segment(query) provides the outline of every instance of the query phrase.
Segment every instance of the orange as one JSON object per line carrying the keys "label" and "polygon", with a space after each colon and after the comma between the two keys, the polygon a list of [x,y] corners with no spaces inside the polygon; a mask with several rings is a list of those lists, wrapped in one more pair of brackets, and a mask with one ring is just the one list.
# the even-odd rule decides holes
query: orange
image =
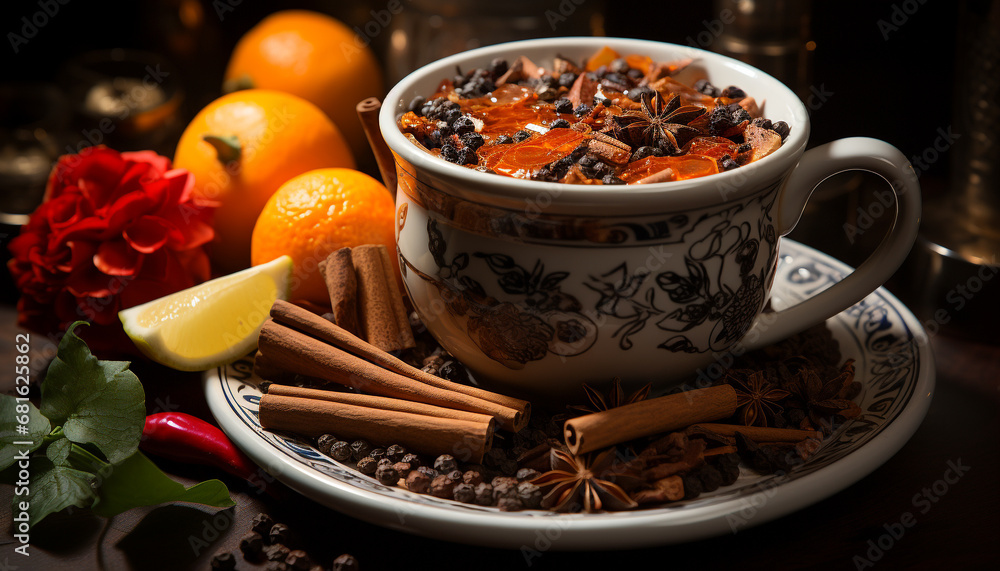
{"label": "orange", "polygon": [[230,272],[248,267],[250,263],[250,238],[255,221],[267,200],[286,181],[301,173],[323,167],[355,167],[355,162],[342,136],[334,124],[313,103],[286,93],[267,90],[246,90],[224,96],[211,103],[197,114],[181,136],[173,165],[193,172],[195,180],[194,197],[220,202],[214,218],[215,239],[210,246],[215,271]]}
{"label": "orange", "polygon": [[329,304],[329,295],[317,265],[331,253],[343,247],[353,247],[368,244],[384,244],[391,254],[395,252],[394,226],[394,201],[388,190],[371,176],[355,170],[342,168],[312,170],[288,181],[271,197],[263,209],[253,231],[251,247],[253,265],[262,264],[282,255],[290,255],[293,261],[293,275],[290,299],[303,299],[320,304]]}
{"label": "orange", "polygon": [[271,14],[246,33],[235,46],[225,74],[225,89],[229,91],[247,86],[285,91],[313,102],[329,116],[345,136],[358,161],[366,162],[371,152],[355,109],[357,103],[369,97],[385,95],[381,69],[373,53],[346,24],[323,14],[301,10],[288,10]]}

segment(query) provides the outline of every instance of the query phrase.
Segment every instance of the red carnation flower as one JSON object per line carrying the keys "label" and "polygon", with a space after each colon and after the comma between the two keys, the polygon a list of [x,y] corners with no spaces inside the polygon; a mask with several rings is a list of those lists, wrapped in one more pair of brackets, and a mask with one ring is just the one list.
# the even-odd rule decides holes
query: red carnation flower
{"label": "red carnation flower", "polygon": [[44,200],[9,246],[13,256],[8,266],[22,295],[18,304],[19,326],[44,334],[61,332],[71,323],[82,318],[95,325],[79,331],[93,346],[130,350],[116,315],[119,310],[138,305],[205,281],[210,275],[209,261],[203,246],[215,236],[209,221],[214,205],[192,201],[193,176],[184,169],[171,169],[170,160],[151,151],[121,153],[105,147],[91,147],[75,155],[62,156],[50,175]]}

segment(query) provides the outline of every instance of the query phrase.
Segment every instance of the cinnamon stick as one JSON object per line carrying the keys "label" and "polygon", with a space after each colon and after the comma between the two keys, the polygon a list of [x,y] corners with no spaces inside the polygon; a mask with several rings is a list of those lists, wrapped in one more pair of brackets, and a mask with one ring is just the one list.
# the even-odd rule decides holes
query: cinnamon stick
{"label": "cinnamon stick", "polygon": [[373,395],[317,389],[277,384],[273,384],[268,387],[267,394],[287,397],[311,399],[352,405],[395,412],[400,412],[475,422],[482,422],[493,423],[493,417],[479,413],[453,409],[416,402]]}
{"label": "cinnamon stick", "polygon": [[289,327],[301,331],[386,369],[427,385],[459,393],[498,404],[504,407],[516,410],[521,414],[516,430],[524,427],[530,415],[530,403],[523,400],[492,392],[479,388],[446,380],[413,367],[357,337],[352,335],[321,317],[282,300],[278,300],[273,305],[270,312],[272,319]]}
{"label": "cinnamon stick", "polygon": [[349,251],[357,278],[358,306],[361,319],[361,331],[368,342],[384,351],[395,351],[416,346],[412,331],[394,275],[395,270],[388,258],[388,254],[384,245],[365,245],[353,248]]}
{"label": "cinnamon stick", "polygon": [[711,421],[732,416],[736,408],[736,392],[729,384],[694,390],[647,400],[568,420],[564,425],[564,437],[570,453],[581,454],[644,436],[681,429],[692,424]]}
{"label": "cinnamon stick", "polygon": [[728,437],[734,437],[738,433],[742,434],[755,442],[773,442],[796,443],[810,438],[822,440],[822,432],[816,431],[783,428],[748,426],[713,423],[697,423],[687,428],[689,433],[706,433]]}
{"label": "cinnamon stick", "polygon": [[324,277],[329,294],[334,318],[338,326],[355,335],[359,335],[361,331],[357,310],[358,306],[357,293],[357,280],[352,259],[350,248],[342,248],[329,254],[326,259],[319,263],[319,267]]}
{"label": "cinnamon stick", "polygon": [[480,463],[491,444],[492,436],[490,420],[484,417],[482,421],[462,420],[378,409],[328,401],[264,394],[259,403],[259,418],[262,428],[290,432],[311,437],[329,433],[348,439],[365,439],[382,445],[399,444],[410,450],[430,455],[449,454],[468,462]]}
{"label": "cinnamon stick", "polygon": [[499,424],[506,429],[516,431],[523,427],[527,419],[517,410],[462,393],[429,385],[388,370],[306,334],[269,319],[262,327],[258,342],[259,351],[279,367],[298,374],[317,378],[355,388],[368,393],[490,415],[497,419]]}
{"label": "cinnamon stick", "polygon": [[294,382],[295,374],[277,367],[274,363],[259,351],[257,351],[254,360],[254,374],[263,379],[278,383],[289,383]]}
{"label": "cinnamon stick", "polygon": [[380,100],[374,96],[359,102],[356,106],[356,110],[364,131],[374,155],[384,184],[389,191],[395,197],[397,182],[394,157],[392,152],[385,142],[379,127],[379,117],[381,106]]}

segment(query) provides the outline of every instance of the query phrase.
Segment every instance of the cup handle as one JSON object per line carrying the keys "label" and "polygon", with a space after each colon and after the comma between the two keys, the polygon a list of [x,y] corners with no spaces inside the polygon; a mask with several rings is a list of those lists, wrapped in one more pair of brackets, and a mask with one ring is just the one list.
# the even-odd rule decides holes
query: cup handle
{"label": "cup handle", "polygon": [[891,228],[872,254],[850,274],[836,284],[789,308],[760,316],[742,342],[743,349],[751,350],[772,344],[822,322],[859,302],[883,284],[903,262],[916,238],[921,210],[920,190],[916,175],[911,165],[898,149],[885,142],[869,138],[844,138],[807,151],[782,186],[776,202],[777,214],[776,230],[783,237],[794,228],[815,188],[828,177],[848,170],[863,170],[877,174],[890,183],[896,204],[895,217]]}

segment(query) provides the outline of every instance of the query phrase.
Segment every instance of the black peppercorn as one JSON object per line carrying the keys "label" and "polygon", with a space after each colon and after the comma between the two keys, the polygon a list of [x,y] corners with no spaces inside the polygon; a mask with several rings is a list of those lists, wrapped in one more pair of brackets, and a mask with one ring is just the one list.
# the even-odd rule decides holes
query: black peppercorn
{"label": "black peppercorn", "polygon": [[571,123],[565,119],[558,119],[550,124],[550,129],[565,128],[569,128]]}
{"label": "black peppercorn", "polygon": [[484,138],[481,134],[474,132],[461,134],[460,139],[465,147],[474,151],[482,147],[485,142]]}
{"label": "black peppercorn", "polygon": [[386,457],[386,450],[383,448],[374,448],[366,455],[378,461]]}
{"label": "black peppercorn", "polygon": [[358,571],[360,568],[359,564],[356,558],[352,555],[346,553],[337,557],[333,562],[332,571]]}
{"label": "black peppercorn", "polygon": [[360,460],[368,455],[372,448],[371,444],[364,440],[356,440],[350,444],[352,458],[356,461]]}
{"label": "black peppercorn", "polygon": [[417,454],[408,453],[404,454],[400,461],[410,464],[415,470],[418,467],[423,465],[423,463]]}
{"label": "black peppercorn", "polygon": [[623,74],[627,72],[630,67],[627,61],[623,58],[618,58],[613,60],[609,66],[610,71],[617,73]]}
{"label": "black peppercorn", "polygon": [[738,167],[738,163],[734,160],[729,155],[725,155],[719,159],[718,163],[721,170],[726,171],[731,170]]}
{"label": "black peppercorn", "polygon": [[468,470],[462,474],[462,479],[463,483],[470,484],[471,486],[475,486],[483,482],[483,480],[481,472],[473,470]]}
{"label": "black peppercorn", "polygon": [[540,508],[543,495],[540,488],[538,486],[527,481],[523,481],[517,485],[517,496],[525,509],[536,509]]}
{"label": "black peppercorn", "polygon": [[576,107],[573,112],[576,116],[581,117],[590,113],[593,108],[589,105],[585,103],[582,103]]}
{"label": "black peppercorn", "polygon": [[397,472],[400,478],[406,478],[412,470],[412,466],[408,463],[404,462],[396,462],[391,465]]}
{"label": "black peppercorn", "polygon": [[460,165],[474,165],[478,163],[479,158],[476,152],[471,148],[464,148],[458,151],[458,156],[455,162]]}
{"label": "black peppercorn", "polygon": [[472,119],[466,116],[460,116],[453,123],[452,127],[456,133],[460,135],[466,133],[473,132],[475,129],[475,124]]}
{"label": "black peppercorn", "polygon": [[267,513],[259,513],[251,520],[251,530],[263,536],[269,534],[269,532],[274,523],[273,519]]}
{"label": "black peppercorn", "polygon": [[509,68],[508,63],[505,59],[501,58],[496,58],[491,61],[490,68],[490,72],[494,79],[498,78],[508,71]]}
{"label": "black peppercorn", "polygon": [[452,163],[459,164],[459,153],[455,146],[449,143],[442,144],[440,157],[445,160]]}
{"label": "black peppercorn", "polygon": [[453,125],[458,119],[462,117],[462,112],[458,109],[452,109],[447,111],[444,115],[444,121],[449,125]]}
{"label": "black peppercorn", "polygon": [[492,484],[494,501],[499,501],[499,499],[506,497],[517,497],[518,494],[517,489],[518,481],[514,478],[501,476],[493,479]]}
{"label": "black peppercorn", "polygon": [[494,140],[495,144],[509,144],[515,141],[513,138],[507,135],[500,135]]}
{"label": "black peppercorn", "polygon": [[406,449],[401,446],[396,444],[389,446],[386,450],[386,457],[390,458],[395,462],[403,461],[403,457],[407,455]]}
{"label": "black peppercorn", "polygon": [[727,97],[731,99],[741,99],[746,97],[745,91],[738,87],[734,86],[729,86],[722,91],[721,96],[723,97]]}
{"label": "black peppercorn", "polygon": [[230,551],[220,551],[213,555],[210,565],[213,570],[224,571],[233,571],[236,567],[236,560]]}
{"label": "black peppercorn", "polygon": [[245,559],[249,561],[259,561],[262,557],[262,552],[264,545],[263,539],[261,534],[251,531],[243,536],[240,540],[239,544],[239,548]]}
{"label": "black peppercorn", "polygon": [[439,472],[433,468],[426,466],[419,466],[416,470],[426,475],[432,479],[438,476]]}
{"label": "black peppercorn", "polygon": [[519,511],[525,508],[524,507],[520,499],[516,497],[505,497],[507,496],[499,498],[497,505],[501,511]]}
{"label": "black peppercorn", "polygon": [[377,468],[375,472],[375,477],[381,484],[394,487],[400,478],[399,472],[391,465],[382,465]]}
{"label": "black peppercorn", "polygon": [[530,468],[521,468],[516,474],[516,479],[519,481],[525,481],[533,479],[541,474],[537,470]]}
{"label": "black peppercorn", "polygon": [[526,140],[531,137],[531,132],[526,130],[519,130],[514,134],[513,139],[514,142],[519,143]]}
{"label": "black peppercorn", "polygon": [[417,493],[426,493],[430,486],[432,480],[431,477],[424,473],[417,470],[414,470],[409,473],[405,481],[406,488],[411,491]]}
{"label": "black peppercorn", "polygon": [[780,135],[783,141],[785,140],[790,132],[790,127],[786,122],[782,121],[778,121],[773,123],[771,128]]}
{"label": "black peppercorn", "polygon": [[433,465],[434,469],[441,473],[448,473],[457,469],[458,467],[457,462],[453,456],[446,454],[445,455],[441,455],[436,458]]}
{"label": "black peppercorn", "polygon": [[710,464],[702,467],[699,471],[699,477],[704,492],[712,492],[719,488],[722,485],[723,477],[720,471]]}
{"label": "black peppercorn", "polygon": [[706,79],[701,79],[696,81],[694,85],[694,89],[702,93],[711,97],[718,97],[720,94],[720,90],[714,86]]}
{"label": "black peppercorn", "polygon": [[701,482],[697,475],[693,474],[687,474],[682,477],[684,492],[684,499],[693,499],[700,495],[703,491]]}
{"label": "black peppercorn", "polygon": [[493,488],[491,484],[485,482],[481,482],[475,486],[475,503],[479,505],[486,506],[493,505]]}
{"label": "black peppercorn", "polygon": [[453,498],[457,501],[465,503],[474,503],[476,499],[476,495],[474,486],[467,483],[458,483],[453,490]]}
{"label": "black peppercorn", "polygon": [[269,544],[280,544],[289,545],[292,538],[290,530],[288,526],[282,523],[275,523],[271,528],[269,532]]}
{"label": "black peppercorn", "polygon": [[453,491],[457,482],[446,475],[439,475],[432,480],[430,485],[429,492],[432,496],[447,499],[452,499],[453,495]]}
{"label": "black peppercorn", "polygon": [[569,114],[573,112],[573,106],[572,102],[568,99],[564,98],[560,98],[554,102],[556,111],[562,114]]}
{"label": "black peppercorn", "polygon": [[329,455],[330,447],[337,441],[336,437],[330,434],[323,434],[317,438],[317,448],[321,453]]}
{"label": "black peppercorn", "polygon": [[266,558],[270,561],[284,561],[285,557],[290,553],[290,549],[284,545],[279,543],[275,543],[264,548],[263,551]]}
{"label": "black peppercorn", "polygon": [[438,375],[439,376],[454,382],[464,383],[468,383],[470,379],[469,378],[467,369],[460,363],[454,360],[446,360],[441,366]]}
{"label": "black peppercorn", "polygon": [[558,86],[567,88],[571,88],[576,81],[578,76],[571,72],[567,72],[560,75],[557,81]]}
{"label": "black peppercorn", "polygon": [[329,455],[334,459],[341,462],[348,461],[352,455],[351,445],[345,441],[339,441],[332,444],[330,448]]}
{"label": "black peppercorn", "polygon": [[655,94],[657,92],[648,86],[643,85],[628,90],[627,98],[634,102],[639,102],[642,97],[652,98]]}
{"label": "black peppercorn", "polygon": [[378,468],[377,461],[370,457],[371,456],[366,456],[357,462],[357,468],[360,473],[370,476],[374,474]]}
{"label": "black peppercorn", "polygon": [[308,571],[313,566],[313,562],[306,552],[302,550],[295,550],[288,553],[284,562],[292,568],[304,571]]}
{"label": "black peppercorn", "polygon": [[759,118],[754,118],[751,122],[752,125],[760,127],[764,129],[772,129],[773,126],[771,121],[767,119],[762,117],[757,117]]}

